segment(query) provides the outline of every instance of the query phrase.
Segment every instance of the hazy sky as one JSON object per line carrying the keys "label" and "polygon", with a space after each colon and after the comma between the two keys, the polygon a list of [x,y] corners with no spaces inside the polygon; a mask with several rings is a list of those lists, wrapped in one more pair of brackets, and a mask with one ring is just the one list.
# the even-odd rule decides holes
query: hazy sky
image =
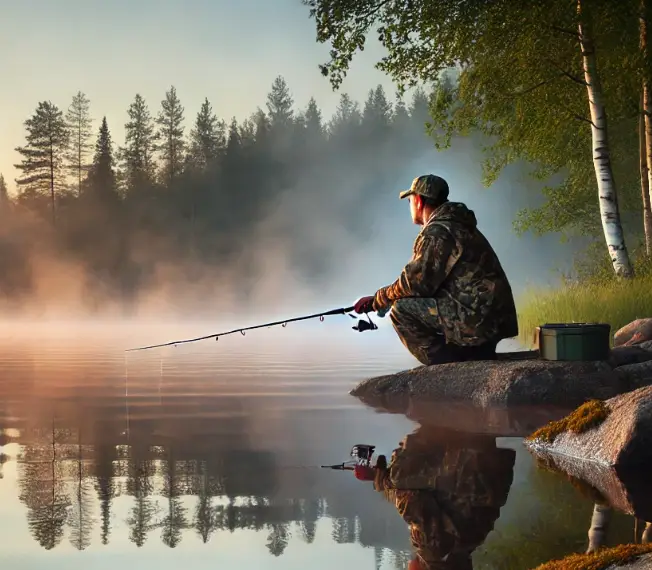
{"label": "hazy sky", "polygon": [[[309,9],[297,0],[73,0],[0,0],[3,28],[0,39],[0,75],[3,79],[0,96],[0,168],[12,192],[18,172],[13,166],[21,157],[13,149],[25,142],[24,122],[34,111],[39,101],[49,100],[65,111],[74,93],[81,90],[90,98],[95,130],[105,114],[115,143],[122,144],[126,111],[137,91],[145,97],[153,116],[157,113],[166,90],[173,84],[186,110],[186,130],[190,127],[204,97],[208,97],[217,115],[227,120],[234,116],[242,120],[259,106],[265,110],[266,96],[276,75],[285,76],[298,107],[304,108],[311,95],[315,96],[325,115],[330,117],[339,97],[319,71],[318,64],[327,60],[328,45],[316,43],[315,22],[308,17]],[[341,89],[363,102],[369,88],[382,82],[393,99],[395,90],[390,81],[372,65],[382,56],[382,48],[373,42],[354,62],[350,76]]]}

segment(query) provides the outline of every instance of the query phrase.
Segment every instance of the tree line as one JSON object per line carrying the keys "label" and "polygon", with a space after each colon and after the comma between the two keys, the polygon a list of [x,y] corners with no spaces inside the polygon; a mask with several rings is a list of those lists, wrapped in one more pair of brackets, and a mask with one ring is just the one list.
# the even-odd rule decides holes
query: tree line
{"label": "tree line", "polygon": [[320,67],[336,89],[345,77],[352,57],[363,48],[368,35],[375,32],[388,53],[377,65],[398,83],[399,91],[420,81],[444,84],[430,100],[431,126],[444,149],[452,136],[480,132],[486,140],[485,171],[488,185],[510,164],[523,161],[531,165],[531,175],[546,182],[544,205],[521,212],[516,222],[517,228],[539,232],[560,231],[571,234],[602,235],[609,263],[616,275],[628,278],[635,274],[628,241],[644,236],[645,258],[652,253],[652,219],[650,205],[652,166],[652,65],[649,33],[652,11],[651,0],[625,0],[616,3],[603,0],[555,0],[543,3],[485,2],[416,0],[407,5],[397,0],[368,0],[352,3],[341,0],[303,0],[315,22],[317,42],[332,42],[331,59]]}
{"label": "tree line", "polygon": [[[116,145],[107,116],[95,121],[88,97],[79,90],[65,112],[49,99],[39,102],[32,116],[25,121],[26,141],[15,149],[20,157],[15,197],[9,195],[6,182],[0,177],[0,247],[3,251],[0,286],[5,298],[22,299],[35,285],[28,261],[35,250],[46,246],[57,255],[75,260],[83,266],[90,305],[99,305],[105,297],[119,298],[128,306],[136,302],[139,293],[154,281],[158,263],[178,264],[193,269],[229,263],[254,246],[250,231],[273,208],[280,195],[289,190],[312,197],[334,192],[335,188],[346,188],[350,196],[336,213],[343,230],[363,238],[364,231],[356,224],[358,209],[375,196],[380,181],[400,167],[405,158],[432,147],[424,128],[428,115],[428,92],[418,88],[406,104],[402,97],[392,102],[380,85],[370,90],[362,105],[343,92],[333,116],[327,120],[313,97],[304,109],[298,109],[285,79],[277,76],[267,97],[265,111],[259,107],[245,120],[219,118],[206,97],[191,125],[186,125],[186,112],[175,87],[171,85],[155,113],[142,95],[137,93],[127,110],[124,140]],[[315,252],[302,252],[297,242],[293,258],[299,270],[315,278],[328,268]],[[352,181],[350,172],[366,173]]]}

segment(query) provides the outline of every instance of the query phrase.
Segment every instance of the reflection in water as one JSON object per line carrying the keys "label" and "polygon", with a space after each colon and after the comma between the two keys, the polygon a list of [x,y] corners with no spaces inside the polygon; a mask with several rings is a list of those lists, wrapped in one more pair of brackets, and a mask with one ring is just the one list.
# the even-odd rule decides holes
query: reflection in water
{"label": "reflection in water", "polygon": [[410,568],[425,570],[435,569],[472,570],[471,554],[485,539],[493,527],[507,498],[512,481],[515,458],[515,450],[496,448],[495,437],[462,435],[421,427],[405,438],[393,453],[389,465],[383,466],[383,458],[379,458],[374,488],[395,504],[398,511],[409,527],[412,545],[417,553]]}
{"label": "reflection in water", "polygon": [[[581,494],[594,503],[587,534],[588,542],[585,554],[597,553],[602,548],[619,544],[649,544],[652,540],[652,485],[649,471],[643,470],[624,472],[619,472],[615,469],[590,462],[579,461],[563,456],[545,454],[536,458],[538,466],[568,480]],[[610,536],[615,513],[628,515],[631,534],[623,537]]]}
{"label": "reflection in water", "polygon": [[[538,468],[518,439],[456,435],[445,431],[442,426],[419,427],[402,416],[377,414],[346,394],[356,380],[405,366],[391,361],[391,353],[361,355],[360,347],[337,348],[337,360],[326,350],[310,361],[293,346],[280,356],[257,344],[250,354],[237,352],[238,338],[215,348],[182,349],[130,359],[127,367],[122,354],[103,345],[82,350],[78,345],[29,348],[13,347],[0,355],[0,530],[4,538],[0,559],[1,568],[47,567],[70,570],[113,564],[113,556],[123,556],[128,566],[168,570],[183,564],[196,568],[226,566],[330,569],[336,567],[403,569],[421,559],[425,568],[461,569],[488,570],[522,570],[587,548],[587,533],[596,497],[585,497],[563,478]],[[375,485],[358,481],[352,474],[319,469],[320,464],[337,462],[355,442],[373,443],[379,453],[389,453],[403,437],[390,468]],[[631,540],[632,526],[616,513],[610,519],[606,542]]]}
{"label": "reflection in water", "polygon": [[[218,367],[196,371],[181,357],[173,365],[151,367],[151,359],[130,367],[128,375],[119,373],[118,363],[96,355],[52,360],[23,358],[10,370],[0,368],[0,475],[0,502],[8,506],[16,496],[23,508],[19,514],[15,506],[1,510],[0,523],[19,529],[24,519],[32,542],[44,551],[88,551],[103,547],[118,548],[126,538],[139,550],[151,545],[177,550],[192,539],[221,547],[231,542],[229,535],[255,531],[271,557],[284,556],[293,539],[311,545],[327,532],[332,543],[371,549],[370,566],[404,568],[411,552],[406,529],[390,505],[373,499],[373,490],[360,493],[355,484],[318,469],[324,457],[332,456],[352,434],[380,437],[380,443],[394,440],[411,422],[390,421],[363,410],[351,410],[345,384],[314,374],[311,387],[299,373],[288,368],[263,379],[251,372],[225,378],[214,372]],[[0,555],[0,566],[18,556],[22,549],[14,546]],[[240,537],[230,549],[242,549]]]}

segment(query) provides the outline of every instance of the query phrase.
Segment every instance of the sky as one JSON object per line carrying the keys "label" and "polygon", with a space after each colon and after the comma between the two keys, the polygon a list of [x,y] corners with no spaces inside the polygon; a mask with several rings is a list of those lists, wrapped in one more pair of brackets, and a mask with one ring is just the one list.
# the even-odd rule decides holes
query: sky
{"label": "sky", "polygon": [[[0,168],[12,193],[19,171],[12,166],[21,159],[14,147],[25,144],[24,121],[32,115],[40,101],[49,100],[65,112],[74,94],[81,89],[90,100],[95,132],[105,114],[115,145],[123,144],[127,109],[137,92],[144,97],[154,117],[167,90],[174,84],[186,112],[186,132],[190,129],[202,101],[207,96],[217,116],[228,121],[234,116],[242,121],[259,107],[265,110],[266,96],[276,75],[286,78],[297,107],[304,108],[313,95],[327,118],[333,112],[340,95],[320,73],[318,65],[327,61],[329,45],[317,43],[315,23],[309,16],[309,8],[297,0],[113,0],[109,2],[96,0],[0,0],[3,28],[0,38],[0,71],[4,86],[0,94]],[[384,53],[372,34],[369,46],[355,58],[348,78],[340,89],[362,103],[369,89],[381,83],[393,99],[396,90],[390,79],[373,67]]]}

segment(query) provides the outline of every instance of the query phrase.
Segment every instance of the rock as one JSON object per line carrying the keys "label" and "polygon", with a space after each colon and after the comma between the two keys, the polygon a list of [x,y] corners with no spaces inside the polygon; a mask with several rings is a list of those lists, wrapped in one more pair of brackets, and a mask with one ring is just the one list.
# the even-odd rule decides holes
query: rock
{"label": "rock", "polygon": [[569,570],[573,569],[628,570],[650,570],[652,544],[622,544],[614,547],[601,549],[597,552],[589,554],[572,554],[560,560],[555,560],[538,566],[533,570]]}
{"label": "rock", "polygon": [[647,351],[652,351],[652,340],[648,340],[650,341],[645,341],[637,343],[635,346],[639,348],[641,348]]}
{"label": "rock", "polygon": [[652,566],[652,554],[644,554],[631,562],[623,564],[615,564],[608,567],[604,570],[649,570]]}
{"label": "rock", "polygon": [[621,328],[614,335],[614,345],[615,347],[624,345],[632,342],[639,343],[647,341],[652,341],[652,318],[642,318],[635,320]]}
{"label": "rock", "polygon": [[422,400],[461,401],[484,407],[495,406],[511,406],[548,405],[572,408],[592,398],[607,399],[626,391],[629,385],[626,374],[616,375],[608,363],[599,361],[580,362],[532,360],[518,361],[475,361],[425,366],[363,381],[350,392],[367,404],[378,407],[404,405],[411,396]]}
{"label": "rock", "polygon": [[421,425],[443,430],[452,430],[459,433],[491,435],[495,437],[525,437],[535,430],[551,421],[564,417],[569,411],[569,407],[548,406],[480,407],[467,402],[457,402],[424,400],[420,398],[410,397],[406,398],[390,398],[382,404],[373,407],[378,411],[384,413],[403,414],[409,419]]}
{"label": "rock", "polygon": [[[525,441],[528,448],[536,454],[559,454],[569,456],[579,460],[590,461],[615,468],[619,472],[641,467],[652,467],[652,386],[647,386],[609,399],[601,404],[588,404],[581,407],[588,411],[584,416],[580,416],[581,409],[574,412],[561,422],[572,426],[573,431],[566,429],[558,433],[560,424],[552,424],[533,434]],[[588,418],[594,420],[593,425],[586,423]],[[606,414],[606,418],[600,414],[604,408]]]}
{"label": "rock", "polygon": [[[637,345],[625,345],[613,348],[610,352],[610,356],[608,361],[609,365],[614,368],[626,365],[642,363],[652,360],[652,350],[643,347],[637,344]],[[650,344],[652,349],[652,343],[648,343]]]}
{"label": "rock", "polygon": [[651,385],[652,385],[652,361],[648,361],[621,366],[613,370],[617,376],[619,376],[622,382],[628,386],[628,391]]}

